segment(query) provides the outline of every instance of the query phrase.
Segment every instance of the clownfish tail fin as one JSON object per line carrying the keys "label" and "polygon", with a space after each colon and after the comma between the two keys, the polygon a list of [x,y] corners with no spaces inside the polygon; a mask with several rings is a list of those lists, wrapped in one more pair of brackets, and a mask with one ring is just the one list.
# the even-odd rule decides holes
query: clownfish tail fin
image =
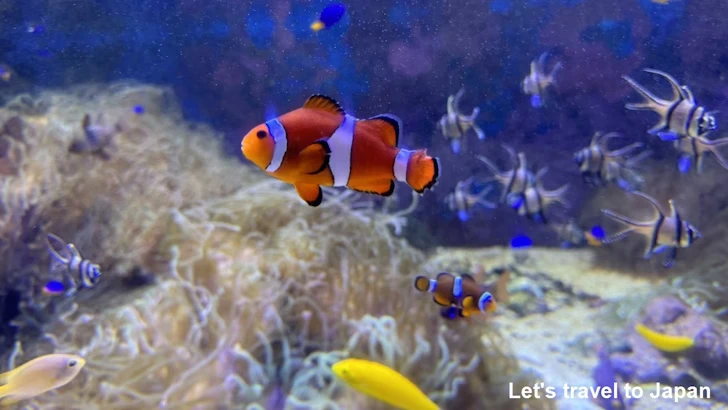
{"label": "clownfish tail fin", "polygon": [[407,184],[419,193],[423,193],[425,190],[430,189],[437,183],[440,173],[439,159],[431,157],[426,154],[426,150],[419,150],[411,153],[407,166],[406,179]]}

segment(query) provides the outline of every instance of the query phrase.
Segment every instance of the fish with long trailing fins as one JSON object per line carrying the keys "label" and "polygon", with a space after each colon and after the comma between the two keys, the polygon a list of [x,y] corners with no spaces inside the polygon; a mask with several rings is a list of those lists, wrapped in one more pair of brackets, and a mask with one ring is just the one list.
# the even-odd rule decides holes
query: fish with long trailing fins
{"label": "fish with long trailing fins", "polygon": [[403,375],[395,370],[380,363],[362,359],[349,358],[335,363],[332,367],[332,372],[349,386],[362,393],[402,410],[440,410],[438,406],[413,383]]}
{"label": "fish with long trailing fins", "polygon": [[711,153],[723,168],[728,169],[728,162],[724,156],[717,150],[717,148],[728,144],[728,138],[723,138],[711,140],[704,136],[680,139],[673,142],[674,147],[679,151],[680,155],[678,161],[678,170],[682,173],[687,173],[691,168],[693,163],[696,164],[698,174],[702,173],[705,155]]}
{"label": "fish with long trailing fins", "polygon": [[96,156],[104,160],[109,160],[111,157],[111,153],[114,149],[113,139],[120,133],[124,132],[124,126],[118,122],[112,126],[105,121],[105,117],[103,113],[99,113],[93,121],[89,113],[83,117],[82,124],[82,128],[84,132],[84,139],[74,140],[69,148],[69,152],[76,153],[88,153]]}
{"label": "fish with long trailing fins", "polygon": [[[66,243],[63,239],[53,234],[48,234],[46,238],[46,243],[48,251],[51,257],[51,272],[59,268],[63,271],[63,278],[71,284],[67,293],[69,296],[78,290],[77,279],[80,279],[81,287],[86,288],[91,288],[97,284],[101,276],[101,270],[100,266],[87,259],[84,258],[74,244],[70,243]],[[57,288],[59,283],[62,287],[64,282],[52,281],[47,284]]]}
{"label": "fish with long trailing fins", "polygon": [[579,167],[579,171],[587,184],[598,186],[603,186],[609,183],[615,183],[621,188],[629,191],[639,189],[644,180],[635,169],[636,165],[651,154],[648,149],[630,158],[625,157],[644,145],[638,142],[631,144],[617,150],[610,151],[607,146],[609,139],[623,136],[617,133],[606,133],[596,132],[593,137],[589,146],[578,151],[574,155],[574,160]]}
{"label": "fish with long trailing fins", "polygon": [[569,184],[566,184],[557,189],[551,191],[544,188],[541,179],[548,172],[548,168],[546,167],[540,169],[533,179],[533,182],[527,186],[521,197],[514,196],[510,197],[509,205],[516,210],[518,214],[532,220],[546,224],[548,222],[544,211],[553,204],[558,203],[566,207],[570,206],[569,201],[563,198],[569,188]]}
{"label": "fish with long trailing fins", "polygon": [[562,68],[562,64],[558,61],[548,74],[546,71],[546,60],[549,54],[544,51],[537,60],[533,60],[530,65],[530,73],[525,78],[522,83],[522,89],[524,93],[531,96],[531,107],[536,108],[544,106],[546,99],[546,94],[549,88],[556,84],[555,77],[556,73]]}
{"label": "fish with long trailing fins", "polygon": [[415,290],[425,293],[432,293],[434,302],[443,308],[441,313],[448,318],[456,317],[453,313],[460,317],[468,317],[478,314],[496,311],[497,306],[496,302],[491,294],[469,274],[456,275],[446,272],[440,272],[434,280],[421,275],[416,277],[414,283]]}
{"label": "fish with long trailing fins", "polygon": [[447,112],[443,115],[438,123],[438,127],[444,136],[449,142],[452,150],[454,154],[459,154],[461,150],[465,145],[465,138],[467,133],[472,129],[476,134],[479,140],[484,140],[486,137],[484,131],[474,122],[480,111],[479,107],[475,107],[470,115],[465,115],[460,112],[459,105],[461,99],[465,91],[462,87],[455,96],[449,95],[447,103]]}
{"label": "fish with long trailing fins", "polygon": [[690,223],[682,219],[678,212],[672,199],[669,200],[670,209],[669,213],[653,198],[641,192],[635,191],[631,193],[646,199],[653,207],[657,214],[653,219],[645,221],[638,221],[616,213],[610,210],[601,209],[605,215],[627,226],[627,228],[605,238],[603,242],[609,244],[623,239],[632,233],[636,233],[645,237],[648,241],[644,256],[648,258],[654,253],[666,252],[663,266],[667,268],[672,267],[677,256],[678,248],[686,248],[692,245],[697,239],[701,238],[700,232]]}
{"label": "fish with long trailing fins", "polygon": [[518,198],[522,197],[527,187],[533,182],[534,176],[532,172],[528,169],[525,153],[521,152],[517,154],[509,145],[502,144],[503,149],[506,150],[513,165],[513,169],[506,171],[501,171],[497,166],[486,157],[481,155],[476,156],[477,159],[484,163],[493,175],[494,180],[502,186],[501,196],[499,202],[502,203],[510,202]]}
{"label": "fish with long trailing fins", "polygon": [[658,123],[647,132],[652,135],[656,135],[664,141],[673,141],[685,137],[698,137],[703,136],[708,132],[719,128],[715,116],[716,111],[709,111],[704,107],[698,105],[690,89],[686,86],[679,84],[676,79],[663,71],[652,69],[644,69],[643,71],[661,76],[669,82],[673,93],[669,100],[659,98],[628,76],[622,76],[645,100],[639,103],[628,103],[625,107],[630,110],[644,110],[656,112],[660,117]]}
{"label": "fish with long trailing fins", "polygon": [[0,375],[0,406],[8,406],[23,400],[35,397],[46,392],[63,386],[72,381],[79,373],[86,363],[85,359],[79,356],[70,354],[50,354],[38,357],[14,369]]}
{"label": "fish with long trailing fins", "polygon": [[445,201],[451,212],[456,212],[460,221],[465,222],[470,219],[470,212],[478,205],[489,209],[493,209],[498,206],[486,199],[492,190],[492,186],[486,186],[479,193],[475,194],[471,193],[470,186],[473,180],[473,176],[457,183],[454,190],[446,196]]}
{"label": "fish with long trailing fins", "polygon": [[438,159],[428,156],[425,149],[412,151],[397,147],[401,131],[400,119],[390,114],[379,115],[365,120],[360,120],[346,113],[336,101],[323,95],[314,95],[307,100],[302,107],[258,125],[244,136],[241,145],[244,156],[271,176],[293,185],[301,198],[310,206],[318,206],[323,200],[322,186],[347,187],[354,190],[388,197],[394,192],[395,180],[405,182],[419,194],[436,185],[440,170]]}

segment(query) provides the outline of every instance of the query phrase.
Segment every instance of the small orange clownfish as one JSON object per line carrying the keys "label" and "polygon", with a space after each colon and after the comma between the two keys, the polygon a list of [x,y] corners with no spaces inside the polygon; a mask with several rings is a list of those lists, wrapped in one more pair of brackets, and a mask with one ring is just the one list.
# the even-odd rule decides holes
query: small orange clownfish
{"label": "small orange clownfish", "polygon": [[438,158],[429,157],[424,150],[409,151],[397,147],[401,128],[399,119],[393,115],[383,114],[364,120],[359,120],[347,114],[334,99],[320,95],[314,95],[308,99],[302,107],[253,128],[242,140],[242,151],[244,156],[272,176],[285,182],[293,184],[299,196],[311,206],[317,206],[322,202],[323,196],[320,186],[345,186],[353,190],[385,196],[391,195],[394,191],[394,180],[405,182],[419,193],[434,186],[439,176]]}
{"label": "small orange clownfish", "polygon": [[489,292],[485,291],[483,286],[478,284],[472,276],[467,274],[456,276],[446,272],[442,272],[437,275],[436,279],[429,279],[424,276],[416,276],[414,284],[415,288],[421,292],[433,293],[433,301],[437,304],[444,307],[443,312],[443,316],[452,319],[453,307],[457,309],[458,316],[467,317],[477,313],[493,312],[498,307],[493,297]]}

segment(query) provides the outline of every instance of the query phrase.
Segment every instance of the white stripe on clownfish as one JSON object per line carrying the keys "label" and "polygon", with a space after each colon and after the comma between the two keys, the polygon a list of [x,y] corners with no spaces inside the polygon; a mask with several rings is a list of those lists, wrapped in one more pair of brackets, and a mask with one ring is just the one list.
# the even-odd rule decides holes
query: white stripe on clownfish
{"label": "white stripe on clownfish", "polygon": [[334,181],[333,186],[338,187],[347,186],[348,184],[351,171],[351,159],[354,131],[354,127],[357,120],[352,115],[345,115],[341,125],[327,141],[330,151],[330,160],[329,165]]}
{"label": "white stripe on clownfish", "polygon": [[454,280],[453,289],[453,297],[458,298],[462,296],[462,278],[461,276],[457,276]]}
{"label": "white stripe on clownfish", "polygon": [[401,148],[395,159],[393,170],[394,175],[396,180],[403,182],[407,182],[407,171],[410,158],[411,154],[415,151],[411,151]]}
{"label": "white stripe on clownfish", "polygon": [[266,169],[267,172],[274,172],[278,170],[282,164],[287,150],[287,134],[285,129],[278,119],[276,118],[266,122],[269,132],[274,142],[274,152],[270,163]]}

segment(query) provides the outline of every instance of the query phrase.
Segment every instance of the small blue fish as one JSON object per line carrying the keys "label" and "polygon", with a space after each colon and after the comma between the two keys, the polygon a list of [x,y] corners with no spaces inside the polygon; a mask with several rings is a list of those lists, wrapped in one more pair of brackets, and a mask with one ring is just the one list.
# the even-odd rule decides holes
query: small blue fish
{"label": "small blue fish", "polygon": [[142,105],[135,105],[133,109],[134,113],[138,115],[141,115],[145,113],[145,107]]}
{"label": "small blue fish", "polygon": [[591,235],[595,238],[599,240],[603,240],[606,236],[605,230],[599,225],[594,225],[591,230]]}
{"label": "small blue fish", "polygon": [[346,12],[346,8],[343,4],[339,3],[332,3],[327,6],[324,9],[321,13],[319,19],[312,23],[310,27],[315,33],[321,30],[330,28],[337,23],[342,19]]}
{"label": "small blue fish", "polygon": [[59,295],[64,293],[65,289],[65,287],[62,282],[56,281],[49,281],[44,287],[42,292],[48,295]]}
{"label": "small blue fish", "polygon": [[517,235],[512,239],[510,244],[511,248],[518,249],[525,248],[529,248],[533,246],[533,242],[531,238],[526,235]]}

